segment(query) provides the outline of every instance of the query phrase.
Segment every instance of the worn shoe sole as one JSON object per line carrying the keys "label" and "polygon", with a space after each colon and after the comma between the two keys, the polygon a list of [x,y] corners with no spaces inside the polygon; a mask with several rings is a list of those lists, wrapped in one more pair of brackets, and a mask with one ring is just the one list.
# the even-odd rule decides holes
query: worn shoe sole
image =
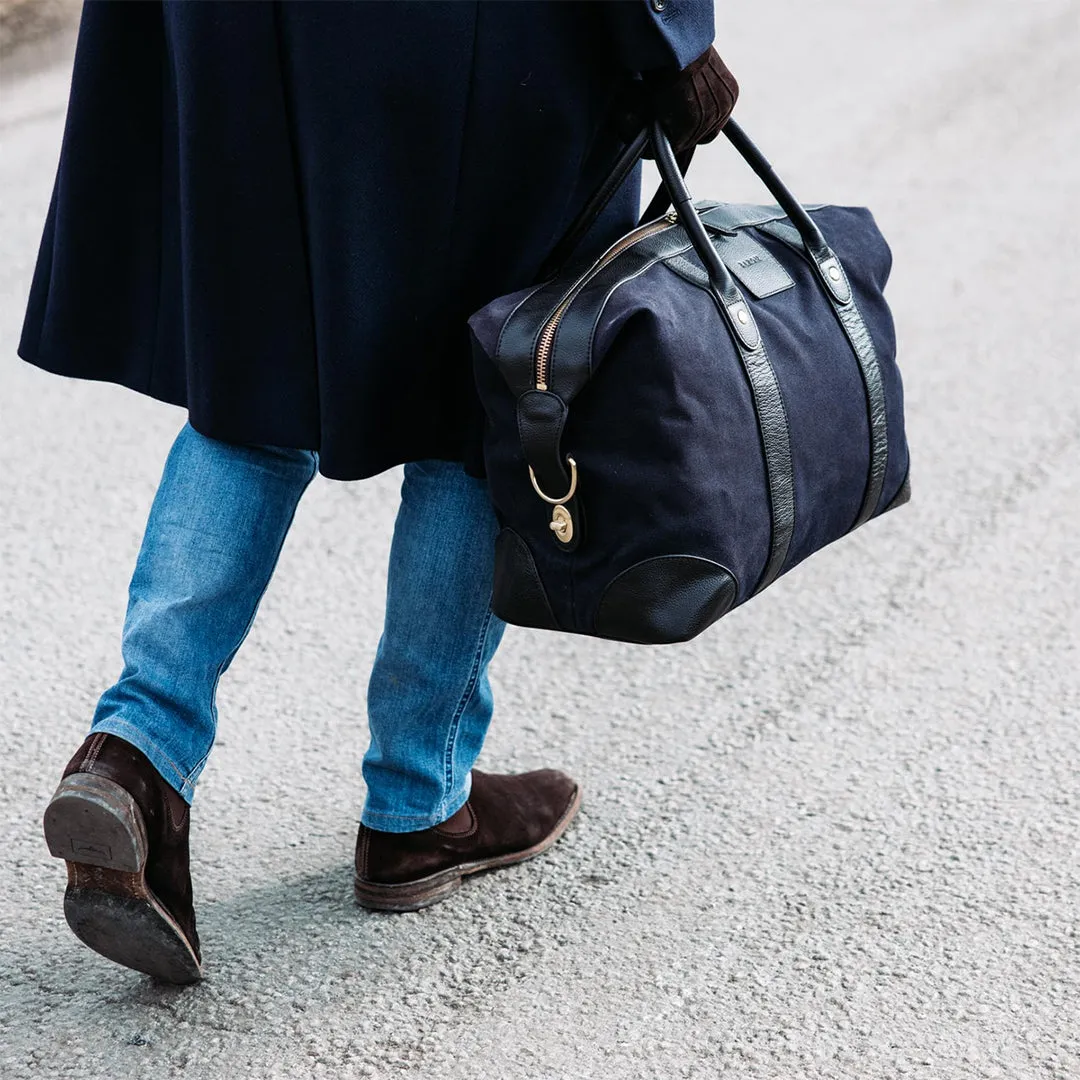
{"label": "worn shoe sole", "polygon": [[391,912],[407,912],[419,910],[441,901],[461,887],[464,877],[480,872],[520,863],[546,852],[563,835],[580,808],[581,790],[580,786],[575,789],[573,798],[550,834],[532,847],[520,851],[457,865],[420,879],[399,884],[379,884],[354,876],[354,893],[357,903],[368,909]]}
{"label": "worn shoe sole", "polygon": [[201,966],[183,931],[147,885],[144,875],[148,846],[142,815],[130,794],[117,783],[91,774],[77,773],[62,780],[44,814],[44,834],[51,854],[66,861],[69,879],[63,906],[67,922],[78,938],[95,951],[113,961],[168,983],[188,984],[201,978]]}

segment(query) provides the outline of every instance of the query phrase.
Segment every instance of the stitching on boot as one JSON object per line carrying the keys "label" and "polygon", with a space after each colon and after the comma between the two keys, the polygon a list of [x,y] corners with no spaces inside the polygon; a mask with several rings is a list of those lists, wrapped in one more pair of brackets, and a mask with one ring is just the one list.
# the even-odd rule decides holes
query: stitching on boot
{"label": "stitching on boot", "polygon": [[360,876],[365,879],[369,878],[368,867],[368,855],[370,836],[370,830],[366,827],[362,827],[360,849],[360,865],[358,869]]}
{"label": "stitching on boot", "polygon": [[97,733],[88,748],[81,767],[81,771],[91,772],[105,740],[107,733]]}
{"label": "stitching on boot", "polygon": [[190,808],[185,801],[183,815],[179,821],[175,818],[172,808],[172,802],[167,793],[162,796],[165,808],[168,826],[171,832],[180,832],[190,812]]}

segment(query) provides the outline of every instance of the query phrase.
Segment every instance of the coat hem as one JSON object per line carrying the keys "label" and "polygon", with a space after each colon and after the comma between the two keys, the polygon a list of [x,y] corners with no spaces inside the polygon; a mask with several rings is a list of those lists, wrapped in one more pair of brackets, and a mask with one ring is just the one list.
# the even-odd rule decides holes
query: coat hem
{"label": "coat hem", "polygon": [[[42,371],[69,379],[114,385],[163,403],[183,409],[188,413],[187,420],[198,433],[208,438],[234,445],[264,445],[319,452],[319,445],[312,445],[313,440],[291,440],[284,442],[270,430],[233,429],[225,430],[218,424],[208,425],[190,412],[185,399],[146,389],[118,376],[73,373],[60,364],[20,344],[15,352],[19,358]],[[345,461],[319,459],[319,473],[326,479],[343,482],[366,480],[410,462],[430,460],[448,461],[463,464],[469,475],[483,479],[483,470],[477,458],[464,452],[462,448],[433,443],[406,453],[392,453],[369,459],[363,464],[350,464]]]}

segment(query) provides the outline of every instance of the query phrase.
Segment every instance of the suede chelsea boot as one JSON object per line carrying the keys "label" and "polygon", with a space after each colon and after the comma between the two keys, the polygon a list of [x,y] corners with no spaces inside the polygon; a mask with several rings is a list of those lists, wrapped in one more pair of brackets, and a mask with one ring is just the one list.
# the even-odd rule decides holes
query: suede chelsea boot
{"label": "suede chelsea boot", "polygon": [[561,837],[580,807],[581,796],[578,784],[564,773],[548,769],[517,775],[492,775],[473,769],[471,793],[465,804],[444,823],[419,831],[403,833],[383,832],[360,825],[356,848],[354,889],[357,902],[367,908],[386,911],[415,911],[440,901],[459,888],[465,875],[518,863],[543,853]]}
{"label": "suede chelsea boot", "polygon": [[117,736],[101,733],[90,735],[68,764],[44,816],[44,833],[51,854],[66,861],[69,879],[63,908],[71,929],[86,945],[109,959],[168,983],[192,983],[201,977],[201,960],[193,906],[188,844],[190,810],[184,799],[165,781],[141,751]]}

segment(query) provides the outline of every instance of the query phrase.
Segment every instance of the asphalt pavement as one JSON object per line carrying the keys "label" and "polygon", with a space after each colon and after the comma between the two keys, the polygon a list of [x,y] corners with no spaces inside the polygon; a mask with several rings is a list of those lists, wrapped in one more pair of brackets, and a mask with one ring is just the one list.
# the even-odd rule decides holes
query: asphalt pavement
{"label": "asphalt pavement", "polygon": [[[763,0],[748,19],[720,4],[718,46],[743,85],[738,116],[802,199],[871,206],[896,255],[889,295],[898,324],[913,460],[913,503],[822,552],[689,645],[652,649],[511,629],[493,667],[498,712],[480,766],[496,772],[557,765],[580,777],[586,794],[581,818],[548,857],[470,882],[450,900],[419,914],[364,913],[351,900],[351,855],[363,787],[364,691],[379,628],[398,473],[354,485],[317,480],[306,496],[252,633],[220,688],[220,739],[194,802],[193,872],[207,978],[193,989],[163,988],[81,947],[62,919],[63,870],[41,841],[40,814],[104,687],[116,677],[126,586],[161,466],[183,413],[116,387],[60,379],[27,366],[14,355],[61,139],[71,57],[0,79],[0,1073],[2,1078],[322,1077],[648,1080],[674,1078],[1071,1080],[1080,1077],[1080,369],[1080,6],[1073,0],[913,0],[905,4]],[[691,187],[704,198],[769,201],[723,140],[700,152]]]}

